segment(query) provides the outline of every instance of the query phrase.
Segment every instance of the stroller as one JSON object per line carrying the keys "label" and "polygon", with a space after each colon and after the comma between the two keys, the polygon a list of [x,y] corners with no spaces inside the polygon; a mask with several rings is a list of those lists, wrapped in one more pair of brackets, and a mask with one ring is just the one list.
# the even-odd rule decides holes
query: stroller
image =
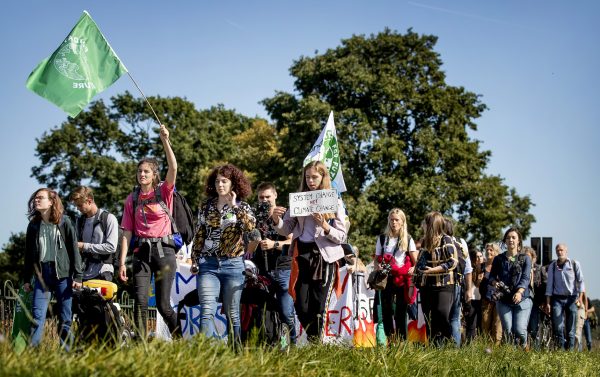
{"label": "stroller", "polygon": [[123,346],[127,345],[131,341],[132,334],[123,317],[118,303],[114,302],[117,291],[117,285],[109,281],[93,279],[83,282],[82,290],[73,291],[73,299],[72,308],[74,316],[74,321],[77,325],[77,339],[85,343],[96,342],[109,342]]}
{"label": "stroller", "polygon": [[271,288],[271,282],[269,278],[258,274],[258,269],[254,263],[245,259],[245,284],[241,299],[241,330],[242,341],[248,341],[256,332],[259,340],[273,346],[277,346],[283,349],[288,348],[290,344],[290,330],[287,324],[281,320],[278,302],[275,294],[275,290]]}

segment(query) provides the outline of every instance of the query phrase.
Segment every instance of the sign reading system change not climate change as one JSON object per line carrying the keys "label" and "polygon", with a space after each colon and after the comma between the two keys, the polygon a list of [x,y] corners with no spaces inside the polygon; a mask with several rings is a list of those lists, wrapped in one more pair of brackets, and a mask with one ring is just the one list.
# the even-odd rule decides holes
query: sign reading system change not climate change
{"label": "sign reading system change not climate change", "polygon": [[307,216],[313,213],[336,213],[338,208],[338,196],[335,190],[314,190],[316,191],[298,192],[289,194],[289,200],[290,216],[294,217],[299,216]]}

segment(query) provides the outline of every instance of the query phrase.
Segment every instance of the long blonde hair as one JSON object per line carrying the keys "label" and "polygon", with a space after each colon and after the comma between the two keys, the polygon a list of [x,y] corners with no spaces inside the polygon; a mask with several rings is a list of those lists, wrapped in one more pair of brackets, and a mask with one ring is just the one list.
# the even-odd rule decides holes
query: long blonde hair
{"label": "long blonde hair", "polygon": [[407,229],[407,225],[405,213],[399,208],[393,208],[388,214],[388,221],[384,233],[388,238],[397,235],[393,235],[390,225],[390,219],[392,215],[398,215],[402,223],[398,236],[401,248],[403,251],[407,251],[409,246],[408,241],[409,235]]}
{"label": "long blonde hair", "polygon": [[424,234],[423,241],[423,248],[431,252],[440,245],[441,240],[444,234],[445,224],[444,218],[440,212],[434,211],[426,214],[423,224],[423,230]]}

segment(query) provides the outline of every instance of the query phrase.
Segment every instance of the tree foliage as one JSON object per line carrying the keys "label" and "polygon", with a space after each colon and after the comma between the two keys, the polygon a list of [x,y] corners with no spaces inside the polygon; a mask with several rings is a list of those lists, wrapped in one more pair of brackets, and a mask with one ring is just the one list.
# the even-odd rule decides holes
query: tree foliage
{"label": "tree foliage", "polygon": [[[350,241],[371,255],[375,237],[385,226],[387,212],[396,206],[406,212],[410,231],[415,238],[420,236],[420,222],[428,211],[437,210],[457,220],[457,233],[476,246],[499,239],[503,228],[516,224],[527,237],[534,218],[529,212],[532,202],[528,196],[520,196],[515,189],[504,184],[501,177],[485,174],[492,153],[481,148],[480,141],[472,137],[477,130],[476,121],[486,109],[479,95],[446,83],[440,56],[434,49],[437,38],[408,31],[404,34],[386,30],[376,35],[351,37],[342,41],[340,46],[293,62],[289,72],[295,79],[295,93],[278,92],[263,102],[274,124],[258,118],[249,118],[220,106],[198,111],[191,102],[181,98],[148,98],[161,120],[171,129],[171,139],[178,162],[177,187],[196,208],[201,200],[206,176],[216,163],[231,162],[245,170],[255,183],[266,180],[273,181],[280,190],[280,202],[285,203],[285,194],[297,190],[303,160],[322,129],[330,111],[334,110],[343,170],[348,192],[343,195],[352,223]],[[99,100],[81,114],[46,133],[38,140],[37,153],[40,163],[32,169],[32,175],[42,183],[57,188],[65,198],[76,185],[87,184],[95,188],[99,204],[119,214],[123,201],[135,183],[135,164],[141,157],[154,156],[162,161],[165,157],[156,132],[158,126],[145,102],[126,93],[114,97],[109,107]]]}
{"label": "tree foliage", "polygon": [[20,281],[23,277],[22,270],[25,251],[25,246],[26,242],[25,237],[25,232],[11,234],[7,243],[3,245],[2,251],[0,254],[0,281],[12,280],[13,281]]}
{"label": "tree foliage", "polygon": [[[372,252],[374,236],[385,227],[387,211],[395,207],[401,207],[407,215],[411,234],[420,236],[420,222],[428,211],[437,210],[457,220],[458,232],[475,245],[498,239],[504,227],[515,223],[527,236],[534,218],[528,212],[532,203],[528,196],[520,197],[515,190],[504,185],[500,177],[486,175],[485,170],[492,152],[481,150],[480,142],[469,135],[478,129],[475,121],[486,109],[479,96],[460,87],[446,84],[440,56],[434,49],[437,37],[417,34],[410,30],[404,35],[386,29],[377,35],[352,37],[342,41],[341,46],[311,57],[302,57],[293,63],[290,72],[295,78],[295,94],[280,92],[263,102],[281,135],[286,150],[283,176],[296,176],[300,170],[302,161],[330,111],[334,110],[345,180],[349,191],[344,195],[354,227],[350,239]],[[292,181],[287,181],[286,189],[292,190]]]}
{"label": "tree foliage", "polygon": [[[44,134],[38,141],[36,152],[41,164],[32,167],[32,175],[41,183],[58,190],[62,198],[67,198],[74,188],[85,183],[94,189],[97,203],[117,214],[121,213],[123,201],[136,183],[135,177],[137,161],[144,157],[155,157],[163,163],[163,177],[166,172],[165,156],[157,132],[158,126],[147,104],[142,99],[134,98],[129,92],[112,98],[112,103],[109,108],[101,101],[94,102],[87,111],[83,111],[78,117],[69,119],[61,125]],[[238,147],[231,139],[253,127],[255,120],[226,109],[221,105],[199,112],[190,101],[177,97],[171,98],[150,97],[149,99],[159,118],[171,131],[171,140],[178,163],[177,189],[184,194],[192,206],[197,206],[201,199],[207,171],[218,161],[225,161],[238,153]]]}

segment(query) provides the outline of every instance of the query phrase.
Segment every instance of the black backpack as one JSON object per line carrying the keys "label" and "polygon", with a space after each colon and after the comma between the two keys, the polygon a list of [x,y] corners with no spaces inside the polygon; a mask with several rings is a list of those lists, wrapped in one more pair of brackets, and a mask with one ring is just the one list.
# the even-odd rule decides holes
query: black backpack
{"label": "black backpack", "polygon": [[[147,202],[141,204],[146,204],[152,202],[158,202],[169,217],[171,221],[173,234],[178,233],[181,235],[183,242],[187,245],[193,240],[195,228],[193,213],[185,198],[175,189],[173,195],[173,213],[170,212],[166,204],[162,199],[160,186],[155,187],[155,196]],[[133,191],[133,211],[134,215],[138,204],[140,190],[140,186],[136,186]]]}

